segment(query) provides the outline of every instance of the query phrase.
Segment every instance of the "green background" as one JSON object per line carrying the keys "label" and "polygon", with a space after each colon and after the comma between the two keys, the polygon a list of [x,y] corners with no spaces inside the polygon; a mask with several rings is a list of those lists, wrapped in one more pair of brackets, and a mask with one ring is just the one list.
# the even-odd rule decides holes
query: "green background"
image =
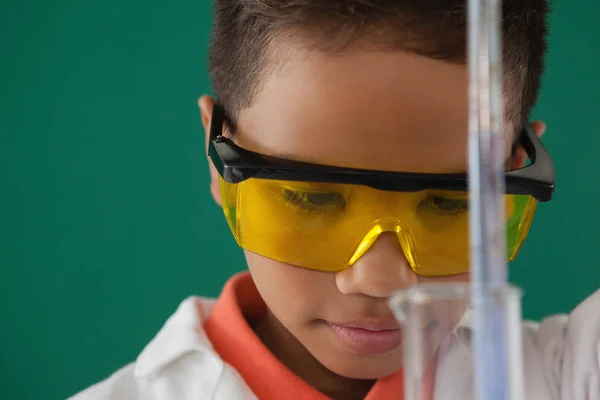
{"label": "green background", "polygon": [[[8,399],[61,399],[102,378],[134,358],[185,296],[196,294],[215,296],[230,274],[244,268],[242,256],[230,236],[220,210],[211,202],[201,126],[196,104],[198,96],[210,90],[205,70],[211,11],[209,0],[147,1],[122,0],[84,1],[69,0],[3,2],[0,12],[0,397]],[[525,288],[524,315],[536,319],[549,313],[568,311],[600,285],[600,271],[594,254],[600,247],[599,179],[600,173],[599,62],[597,19],[600,15],[600,2],[579,0],[576,5],[558,1],[552,19],[551,47],[542,95],[534,115],[549,122],[545,142],[555,158],[558,183],[555,201],[539,208],[531,237],[513,267],[512,280]]]}

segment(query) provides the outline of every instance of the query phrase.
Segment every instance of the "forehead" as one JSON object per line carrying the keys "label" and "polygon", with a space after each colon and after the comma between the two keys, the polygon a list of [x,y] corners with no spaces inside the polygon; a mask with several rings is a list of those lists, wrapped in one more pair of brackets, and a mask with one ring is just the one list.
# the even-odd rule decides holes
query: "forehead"
{"label": "forehead", "polygon": [[[263,89],[252,106],[240,112],[238,122],[237,142],[242,146],[261,153],[289,157],[309,162],[348,167],[396,171],[433,172],[462,172],[466,170],[467,156],[467,72],[465,67],[401,52],[355,52],[331,55],[315,51],[307,51],[292,58],[274,73],[265,78]],[[511,143],[507,139],[507,150]]]}

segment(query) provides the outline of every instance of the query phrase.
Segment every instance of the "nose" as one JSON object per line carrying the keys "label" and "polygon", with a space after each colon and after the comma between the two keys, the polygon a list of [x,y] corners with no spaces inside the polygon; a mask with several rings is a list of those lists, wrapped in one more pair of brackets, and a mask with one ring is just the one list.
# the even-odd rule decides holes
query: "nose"
{"label": "nose", "polygon": [[372,297],[389,297],[397,290],[416,285],[418,281],[418,277],[411,268],[409,263],[400,245],[397,235],[387,231],[379,237],[367,252],[350,267],[336,274],[336,284],[340,292],[344,294],[363,294]]}

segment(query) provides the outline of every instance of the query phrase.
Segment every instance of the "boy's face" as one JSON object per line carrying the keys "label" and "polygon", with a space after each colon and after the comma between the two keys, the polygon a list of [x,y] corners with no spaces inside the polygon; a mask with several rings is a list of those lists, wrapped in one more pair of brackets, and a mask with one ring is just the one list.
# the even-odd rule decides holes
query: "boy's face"
{"label": "boy's face", "polygon": [[[255,103],[239,114],[236,144],[260,153],[315,163],[366,169],[439,173],[465,172],[467,168],[467,72],[465,67],[400,52],[351,52],[336,56],[309,51],[289,58],[285,65],[271,73]],[[249,268],[258,289],[276,320],[292,334],[280,339],[300,343],[317,360],[332,372],[349,378],[374,379],[393,373],[402,366],[401,333],[387,305],[393,291],[427,281],[467,281],[468,275],[439,278],[423,278],[416,275],[410,267],[395,234],[383,234],[363,257],[349,268],[338,273],[318,272],[281,263],[246,251]],[[203,97],[201,104],[205,126],[210,122],[211,100]],[[215,173],[213,168],[213,196],[220,202]],[[508,156],[513,138],[507,133],[504,147]],[[513,132],[512,127],[506,125],[506,132]]]}

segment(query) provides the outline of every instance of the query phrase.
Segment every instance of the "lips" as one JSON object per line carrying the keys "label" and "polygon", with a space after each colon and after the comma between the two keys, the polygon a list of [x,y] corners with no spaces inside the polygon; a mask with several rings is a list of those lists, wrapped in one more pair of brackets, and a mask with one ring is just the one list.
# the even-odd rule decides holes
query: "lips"
{"label": "lips", "polygon": [[369,320],[352,323],[339,324],[335,323],[327,322],[327,325],[334,334],[341,345],[351,351],[360,354],[370,355],[385,354],[397,348],[402,343],[402,331],[396,322],[388,321]]}

